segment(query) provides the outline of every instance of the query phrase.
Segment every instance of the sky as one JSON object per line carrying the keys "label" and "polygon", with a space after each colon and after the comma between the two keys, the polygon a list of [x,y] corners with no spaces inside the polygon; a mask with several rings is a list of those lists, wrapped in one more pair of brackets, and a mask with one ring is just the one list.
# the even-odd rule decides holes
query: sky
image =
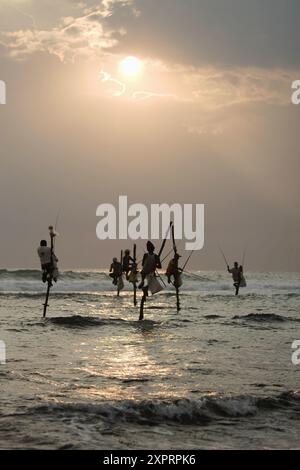
{"label": "sky", "polygon": [[[39,261],[36,252],[40,239],[48,236],[48,225],[58,220],[56,249],[61,268],[104,268],[120,250],[132,246],[132,241],[99,241],[96,236],[96,209],[100,203],[117,204],[119,195],[127,195],[129,204],[181,203],[205,204],[205,246],[192,256],[190,267],[200,269],[221,269],[225,266],[218,247],[222,247],[230,261],[239,260],[246,248],[246,269],[253,271],[300,271],[299,232],[300,161],[299,154],[300,107],[291,103],[292,81],[300,79],[299,31],[300,5],[298,0],[82,0],[0,0],[0,79],[6,82],[7,104],[0,106],[0,200],[1,230],[0,268],[39,268]],[[119,65],[128,56],[138,57],[141,68],[135,76],[128,76]],[[145,241],[138,241],[138,252],[143,253]]]}

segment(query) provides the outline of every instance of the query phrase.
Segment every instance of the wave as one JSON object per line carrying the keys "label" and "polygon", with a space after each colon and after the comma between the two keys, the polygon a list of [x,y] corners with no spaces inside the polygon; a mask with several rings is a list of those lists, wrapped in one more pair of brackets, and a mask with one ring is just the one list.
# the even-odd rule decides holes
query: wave
{"label": "wave", "polygon": [[[41,280],[41,270],[29,269],[18,269],[16,270],[0,269],[0,279],[18,279]],[[67,271],[60,271],[60,280],[69,279],[79,280],[83,279],[85,280],[98,278],[107,278],[107,271],[103,270],[104,271],[74,271],[71,270]]]}
{"label": "wave", "polygon": [[14,270],[0,269],[0,278],[1,280],[10,279],[30,279],[34,280],[41,279],[41,271],[39,270],[25,270],[27,269],[21,270]]}
{"label": "wave", "polygon": [[[161,322],[147,319],[142,322],[138,322],[135,320],[129,320],[125,318],[96,318],[85,316],[73,315],[69,317],[55,317],[42,319],[34,324],[41,326],[50,325],[55,325],[67,328],[83,328],[100,327],[108,325],[121,326],[132,326],[136,328],[150,328],[161,325]],[[27,323],[32,326],[32,322]]]}
{"label": "wave", "polygon": [[91,423],[101,420],[116,423],[123,422],[127,423],[157,425],[161,424],[200,425],[206,425],[225,417],[233,420],[256,416],[263,412],[285,411],[290,410],[294,413],[300,413],[300,392],[296,391],[282,393],[278,396],[272,397],[238,396],[234,397],[230,396],[226,397],[206,396],[199,399],[146,400],[137,402],[132,400],[94,404],[77,403],[73,404],[55,404],[51,403],[30,408],[24,413],[17,414],[28,414],[36,416],[55,415],[59,418],[69,417],[83,419]]}
{"label": "wave", "polygon": [[248,321],[267,322],[275,322],[296,321],[300,321],[300,319],[283,316],[275,314],[259,313],[256,314],[253,313],[242,316],[237,315],[232,318],[235,320],[244,320]]}
{"label": "wave", "polygon": [[[96,291],[92,292],[84,291],[59,291],[51,290],[51,299],[59,298],[68,299],[76,299],[77,301],[86,299],[87,300],[91,300],[93,297],[95,300],[103,298],[111,298],[116,296],[115,290],[111,291]],[[0,297],[27,298],[40,298],[45,299],[46,289],[45,287],[43,291],[21,292],[16,292],[10,291],[0,292]],[[129,291],[122,291],[124,297],[125,294],[131,296],[133,292]]]}
{"label": "wave", "polygon": [[214,319],[223,318],[223,316],[222,315],[214,314],[206,314],[208,315],[204,315],[204,318],[210,319]]}
{"label": "wave", "polygon": [[[0,279],[8,279],[15,280],[19,279],[36,280],[41,280],[41,270],[29,269],[22,269],[14,270],[0,269]],[[97,277],[97,278],[102,277],[107,277],[107,272],[105,271],[90,272],[86,271],[60,271],[60,279],[74,279],[78,280],[83,279],[89,279]]]}
{"label": "wave", "polygon": [[[96,271],[74,270],[61,271],[59,279],[57,284],[52,292],[85,292],[114,291],[115,289],[109,276],[107,270],[101,270]],[[242,292],[243,297],[263,295],[267,293],[271,295],[300,296],[300,279],[298,274],[283,274],[280,276],[268,273],[262,274],[252,274],[247,277],[248,285]],[[193,275],[183,275],[183,282],[182,295],[191,295],[194,293],[200,293],[204,298],[215,295],[218,299],[221,295],[231,297],[233,292],[232,281],[226,273],[216,272],[201,272],[201,279],[199,271],[194,271],[198,277],[193,277]],[[45,286],[41,281],[41,271],[33,269],[18,269],[14,270],[2,269],[0,272],[0,293],[4,294],[11,293],[44,292]],[[132,290],[132,285],[125,281],[125,290]],[[163,293],[168,296],[168,290]]]}
{"label": "wave", "polygon": [[68,327],[82,327],[80,328],[88,327],[101,326],[113,323],[115,324],[122,323],[130,323],[125,320],[114,318],[107,318],[103,319],[84,316],[76,315],[68,317],[54,317],[46,319],[45,322],[48,323]]}

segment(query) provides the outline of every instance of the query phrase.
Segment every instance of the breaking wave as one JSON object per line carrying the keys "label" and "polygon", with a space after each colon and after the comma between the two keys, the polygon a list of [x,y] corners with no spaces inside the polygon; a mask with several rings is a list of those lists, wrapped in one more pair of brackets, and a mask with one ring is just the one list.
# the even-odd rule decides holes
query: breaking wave
{"label": "breaking wave", "polygon": [[[61,271],[58,282],[53,289],[53,293],[99,292],[115,290],[107,270],[71,270]],[[248,287],[243,290],[243,296],[256,296],[264,294],[267,289],[270,295],[295,296],[300,296],[300,279],[297,273],[291,274],[283,273],[279,275],[267,273],[252,273],[247,277]],[[182,295],[189,295],[194,292],[202,294],[204,301],[206,294],[209,298],[215,295],[219,298],[222,295],[227,298],[232,296],[233,289],[232,280],[228,274],[223,272],[203,272],[195,271],[194,274],[184,274],[183,281]],[[41,271],[33,269],[14,270],[0,269],[0,295],[17,293],[22,294],[44,292],[45,286],[41,281]],[[125,281],[125,290],[132,290],[132,285]],[[168,295],[168,291],[165,290],[164,295]]]}
{"label": "breaking wave", "polygon": [[252,417],[264,412],[285,411],[290,410],[294,413],[300,413],[300,392],[295,391],[284,393],[274,397],[263,397],[247,396],[227,397],[205,396],[199,399],[146,400],[138,402],[131,400],[110,403],[92,404],[50,404],[29,408],[24,414],[43,416],[48,415],[60,418],[77,418],[92,423],[101,420],[120,424],[120,422],[155,425],[163,424],[198,425],[205,425],[223,418],[234,419]]}

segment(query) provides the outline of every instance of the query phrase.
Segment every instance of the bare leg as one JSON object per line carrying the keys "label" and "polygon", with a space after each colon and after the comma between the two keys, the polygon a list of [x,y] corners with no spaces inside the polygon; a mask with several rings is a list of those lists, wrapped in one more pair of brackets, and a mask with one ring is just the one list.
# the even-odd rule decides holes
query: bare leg
{"label": "bare leg", "polygon": [[240,283],[235,283],[234,285],[236,290],[235,293],[236,297],[239,293]]}
{"label": "bare leg", "polygon": [[144,304],[146,301],[148,294],[148,288],[146,287],[147,288],[143,288],[143,296],[141,300],[140,308],[140,312],[139,321],[143,320],[144,318]]}

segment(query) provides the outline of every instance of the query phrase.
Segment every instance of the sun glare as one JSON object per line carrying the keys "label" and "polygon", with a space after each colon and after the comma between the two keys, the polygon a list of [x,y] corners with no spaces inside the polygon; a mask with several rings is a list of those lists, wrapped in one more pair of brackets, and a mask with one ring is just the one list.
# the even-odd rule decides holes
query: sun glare
{"label": "sun glare", "polygon": [[142,69],[143,66],[142,61],[137,58],[132,56],[128,56],[120,62],[120,71],[124,76],[129,77],[136,77],[141,73]]}

